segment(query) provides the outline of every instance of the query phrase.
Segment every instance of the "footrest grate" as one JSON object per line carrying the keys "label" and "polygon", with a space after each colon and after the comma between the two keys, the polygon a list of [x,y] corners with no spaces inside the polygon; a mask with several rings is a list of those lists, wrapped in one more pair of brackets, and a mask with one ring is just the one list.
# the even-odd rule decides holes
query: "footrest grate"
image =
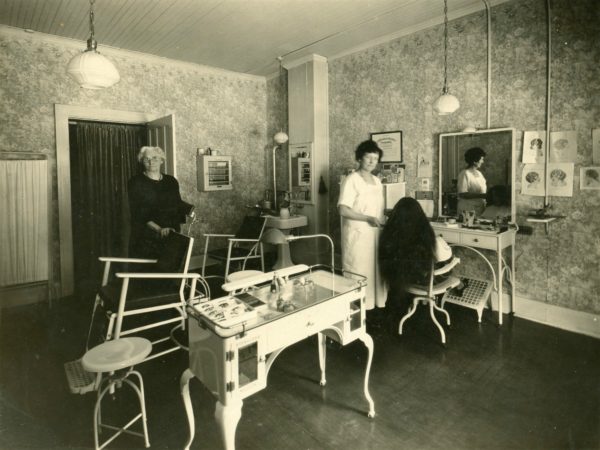
{"label": "footrest grate", "polygon": [[492,286],[492,282],[487,280],[474,279],[474,278],[461,277],[461,281],[464,285],[464,289],[453,288],[445,293],[442,299],[442,305],[446,302],[478,310],[483,309],[491,292]]}
{"label": "footrest grate", "polygon": [[83,394],[95,390],[97,374],[88,372],[83,368],[81,358],[64,364],[65,371],[71,393],[78,394]]}

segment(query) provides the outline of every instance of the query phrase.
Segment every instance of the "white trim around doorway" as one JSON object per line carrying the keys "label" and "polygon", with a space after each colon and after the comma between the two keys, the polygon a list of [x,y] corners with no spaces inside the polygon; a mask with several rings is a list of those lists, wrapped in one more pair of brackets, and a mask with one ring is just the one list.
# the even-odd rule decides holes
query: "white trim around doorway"
{"label": "white trim around doorway", "polygon": [[59,235],[60,259],[60,280],[58,287],[55,279],[53,292],[60,297],[71,295],[74,290],[74,268],[71,212],[71,190],[69,144],[69,120],[89,120],[118,123],[139,124],[144,124],[160,116],[155,114],[105,109],[101,109],[70,105],[55,104],[56,153]]}

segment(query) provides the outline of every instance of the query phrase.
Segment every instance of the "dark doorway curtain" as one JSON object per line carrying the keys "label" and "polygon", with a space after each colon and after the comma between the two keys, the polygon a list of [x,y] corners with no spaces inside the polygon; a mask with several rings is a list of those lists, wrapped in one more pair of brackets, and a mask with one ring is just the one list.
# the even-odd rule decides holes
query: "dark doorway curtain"
{"label": "dark doorway curtain", "polygon": [[102,268],[98,260],[98,256],[127,256],[129,229],[129,217],[127,195],[127,182],[138,170],[137,154],[142,146],[146,145],[147,135],[145,126],[79,121],[69,124],[70,140],[71,185],[74,262],[76,288],[79,292],[97,289],[101,275]]}

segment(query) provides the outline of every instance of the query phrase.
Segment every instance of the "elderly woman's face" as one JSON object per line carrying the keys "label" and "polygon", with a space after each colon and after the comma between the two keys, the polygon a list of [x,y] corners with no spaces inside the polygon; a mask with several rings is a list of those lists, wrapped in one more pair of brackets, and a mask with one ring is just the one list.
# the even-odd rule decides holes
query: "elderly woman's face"
{"label": "elderly woman's face", "polygon": [[146,151],[142,160],[142,162],[146,171],[154,171],[159,170],[163,162],[162,156],[155,151]]}
{"label": "elderly woman's face", "polygon": [[371,172],[376,168],[379,161],[379,153],[365,153],[359,162],[360,164],[360,169]]}

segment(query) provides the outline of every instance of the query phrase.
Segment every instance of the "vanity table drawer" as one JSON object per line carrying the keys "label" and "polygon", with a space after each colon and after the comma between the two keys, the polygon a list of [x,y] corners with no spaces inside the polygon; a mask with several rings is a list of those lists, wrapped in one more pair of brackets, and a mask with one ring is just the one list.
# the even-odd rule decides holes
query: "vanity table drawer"
{"label": "vanity table drawer", "polygon": [[479,234],[469,233],[462,233],[461,238],[461,244],[473,247],[489,249],[496,250],[497,246],[497,241],[496,237],[492,236],[488,236]]}
{"label": "vanity table drawer", "polygon": [[266,333],[267,337],[267,346],[266,353],[288,346],[316,333],[338,322],[344,321],[349,316],[349,301],[343,296],[338,297],[286,316],[265,326],[269,329]]}
{"label": "vanity table drawer", "polygon": [[434,231],[436,236],[440,236],[448,243],[460,243],[460,233],[457,231],[435,228]]}

